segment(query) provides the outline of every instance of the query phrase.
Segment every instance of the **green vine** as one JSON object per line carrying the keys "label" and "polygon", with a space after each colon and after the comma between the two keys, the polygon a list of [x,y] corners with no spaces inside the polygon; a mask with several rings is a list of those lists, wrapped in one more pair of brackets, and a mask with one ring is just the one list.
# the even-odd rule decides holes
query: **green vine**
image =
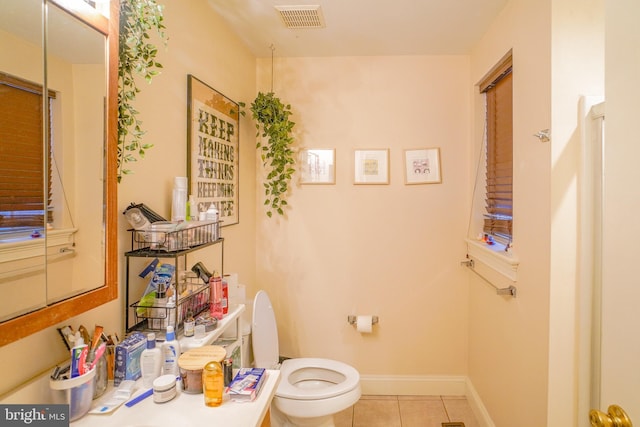
{"label": "green vine", "polygon": [[290,120],[291,106],[283,103],[273,92],[265,93],[260,92],[250,106],[253,119],[256,120],[256,136],[262,138],[257,141],[256,148],[261,150],[261,158],[267,174],[264,185],[265,191],[265,200],[264,204],[267,208],[267,216],[272,217],[273,212],[283,215],[285,206],[287,206],[287,195],[291,178],[294,171],[295,159],[294,152],[291,147],[293,142],[292,131],[295,123]]}
{"label": "green vine", "polygon": [[138,112],[134,106],[136,97],[140,90],[136,82],[136,76],[141,77],[150,84],[154,76],[158,75],[162,65],[155,60],[158,50],[150,41],[150,30],[155,30],[166,45],[167,39],[165,32],[163,12],[164,6],[160,5],[154,0],[121,0],[120,6],[118,96],[118,139],[117,162],[118,169],[117,178],[119,183],[124,175],[132,172],[125,168],[125,164],[143,158],[146,150],[152,148],[153,144],[143,143],[142,138],[146,132],[141,128],[142,122],[137,118]]}

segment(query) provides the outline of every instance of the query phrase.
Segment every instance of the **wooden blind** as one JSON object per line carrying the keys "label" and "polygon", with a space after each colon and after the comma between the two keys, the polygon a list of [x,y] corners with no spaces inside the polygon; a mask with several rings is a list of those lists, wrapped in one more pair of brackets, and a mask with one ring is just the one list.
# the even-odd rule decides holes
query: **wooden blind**
{"label": "wooden blind", "polygon": [[[45,227],[45,214],[51,199],[50,184],[47,190],[47,202],[45,207],[44,186],[45,186],[43,156],[43,107],[41,86],[0,72],[0,229],[24,227]],[[47,171],[48,177],[47,182],[51,182],[50,167]],[[54,92],[49,92],[48,101],[54,96]],[[50,143],[47,152],[50,161]]]}
{"label": "wooden blind", "polygon": [[487,158],[486,171],[486,211],[483,232],[510,240],[512,236],[513,209],[513,157],[512,153],[513,137],[512,76],[511,58],[509,56],[508,63],[500,63],[491,79],[485,79],[485,85],[481,86],[481,90],[486,94]]}

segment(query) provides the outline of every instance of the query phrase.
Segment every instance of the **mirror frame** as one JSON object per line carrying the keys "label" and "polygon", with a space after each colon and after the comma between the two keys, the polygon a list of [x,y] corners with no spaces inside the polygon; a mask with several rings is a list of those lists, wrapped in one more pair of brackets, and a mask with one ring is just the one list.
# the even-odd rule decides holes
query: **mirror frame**
{"label": "mirror frame", "polygon": [[105,140],[105,184],[104,188],[105,206],[105,266],[103,286],[63,301],[0,323],[0,347],[8,344],[64,321],[117,298],[118,294],[117,229],[117,123],[119,20],[120,0],[110,0],[110,19],[98,13],[88,13],[72,7],[63,0],[47,0],[55,5],[106,36],[108,52],[107,59],[107,94]]}

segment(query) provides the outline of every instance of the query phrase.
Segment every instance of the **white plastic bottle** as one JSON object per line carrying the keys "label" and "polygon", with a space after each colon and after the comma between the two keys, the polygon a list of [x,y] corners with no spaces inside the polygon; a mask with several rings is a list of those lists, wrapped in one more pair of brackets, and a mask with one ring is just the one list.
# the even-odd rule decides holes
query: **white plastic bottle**
{"label": "white plastic bottle", "polygon": [[140,356],[140,363],[143,386],[146,388],[151,388],[155,379],[161,375],[162,365],[162,361],[163,359],[161,349],[156,346],[156,340],[155,333],[149,333],[147,336],[147,346],[145,350],[143,350]]}
{"label": "white plastic bottle", "polygon": [[174,186],[172,196],[172,204],[171,221],[183,221],[186,219],[187,195],[187,186],[188,184],[187,177],[174,177]]}
{"label": "white plastic bottle", "polygon": [[179,375],[178,359],[181,353],[179,341],[175,338],[174,326],[168,325],[166,332],[166,340],[162,347],[163,351],[163,361],[162,374],[164,375],[171,374],[175,376]]}
{"label": "white plastic bottle", "polygon": [[[207,211],[206,212],[206,220],[209,221],[213,221],[217,222],[219,213],[214,203],[211,203]],[[218,233],[218,228],[219,228],[218,224],[213,225],[212,237],[211,235],[212,240],[216,240],[219,238]]]}

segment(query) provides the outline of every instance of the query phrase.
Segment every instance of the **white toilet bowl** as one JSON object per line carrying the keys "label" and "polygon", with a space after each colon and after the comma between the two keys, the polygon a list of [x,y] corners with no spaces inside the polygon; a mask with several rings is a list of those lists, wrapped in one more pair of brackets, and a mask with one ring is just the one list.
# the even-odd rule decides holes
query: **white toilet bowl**
{"label": "white toilet bowl", "polygon": [[[274,427],[306,426],[323,427],[334,427],[333,415],[355,404],[361,396],[360,380],[358,371],[347,364],[334,360],[318,358],[285,359],[280,368],[280,382],[276,391],[271,410],[271,422]],[[263,291],[259,291],[254,300],[252,328],[253,350],[255,366],[273,369],[279,364],[277,327],[275,317],[268,295]]]}

